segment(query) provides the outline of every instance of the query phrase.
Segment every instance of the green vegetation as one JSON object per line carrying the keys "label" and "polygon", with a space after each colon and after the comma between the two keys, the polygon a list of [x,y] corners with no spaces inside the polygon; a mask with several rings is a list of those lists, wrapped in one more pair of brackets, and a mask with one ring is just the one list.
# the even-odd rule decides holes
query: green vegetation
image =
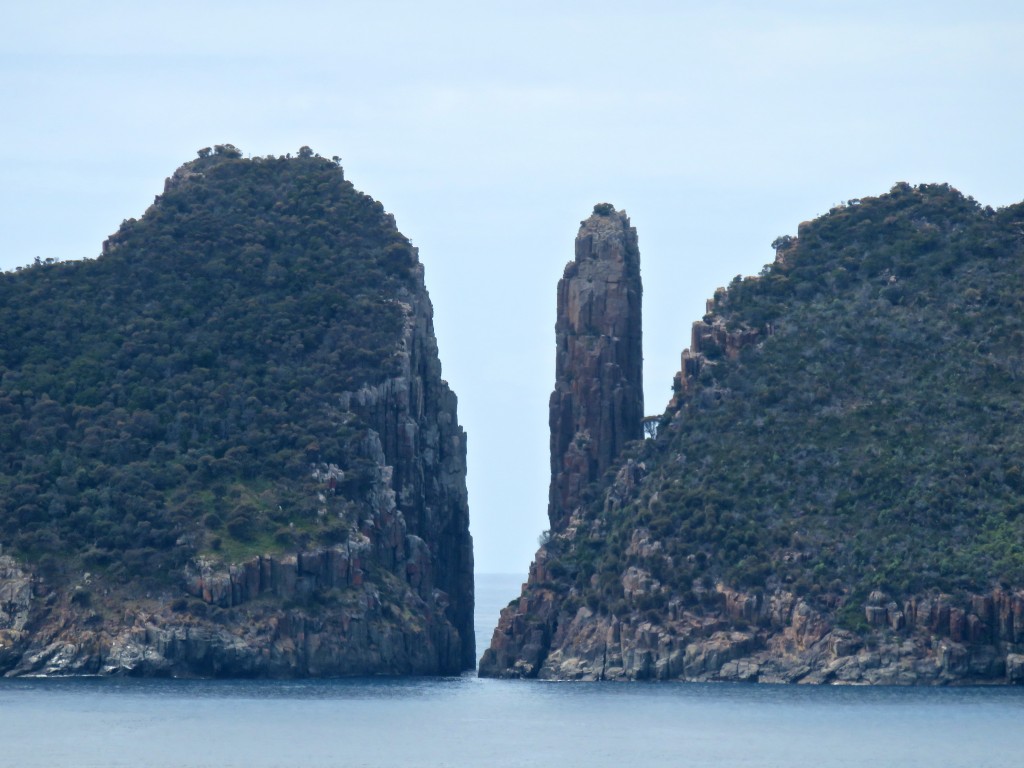
{"label": "green vegetation", "polygon": [[[297,157],[243,159],[236,147],[220,145],[180,168],[142,219],[125,221],[95,261],[40,264],[0,276],[0,545],[36,562],[51,578],[80,569],[103,570],[121,579],[161,579],[198,551],[219,551],[231,558],[301,543],[338,541],[348,526],[359,526],[359,503],[374,480],[374,464],[362,458],[365,427],[339,405],[338,395],[397,373],[404,314],[400,299],[416,287],[416,254],[379,203],[353,189],[338,165],[303,147]],[[330,487],[312,476],[312,468],[332,463],[343,473]]]}
{"label": "green vegetation", "polygon": [[[593,488],[586,514],[591,535],[555,536],[549,550],[564,578],[594,608],[614,611],[627,605],[620,578],[626,567],[637,565],[670,589],[650,600],[680,599],[691,607],[716,598],[708,588],[720,581],[750,591],[786,588],[828,607],[844,599],[856,605],[876,587],[898,597],[939,589],[952,592],[984,591],[996,584],[1024,584],[1024,204],[993,212],[947,186],[898,184],[888,195],[853,202],[801,227],[798,238],[778,238],[781,259],[750,279],[737,279],[718,296],[708,322],[721,323],[731,332],[758,330],[757,340],[734,355],[711,349],[695,378],[664,417],[657,437],[636,446],[625,458],[644,463],[644,478],[631,491],[617,487],[610,474],[601,488]],[[854,608],[848,622],[864,621]]]}

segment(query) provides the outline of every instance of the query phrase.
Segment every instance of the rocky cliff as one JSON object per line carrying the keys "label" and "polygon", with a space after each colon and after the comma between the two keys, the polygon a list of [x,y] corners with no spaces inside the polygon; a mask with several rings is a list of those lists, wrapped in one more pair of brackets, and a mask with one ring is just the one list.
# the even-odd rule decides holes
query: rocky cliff
{"label": "rocky cliff", "polygon": [[575,260],[567,264],[557,289],[556,342],[556,380],[549,406],[551,437],[551,474],[549,516],[552,531],[562,529],[579,502],[580,490],[603,475],[627,442],[641,438],[643,417],[642,288],[636,232],[624,211],[616,212],[610,204],[598,204],[592,216],[582,223],[575,242]]}
{"label": "rocky cliff", "polygon": [[709,302],[707,314],[695,324],[673,397],[655,438],[626,447],[607,479],[589,486],[569,520],[539,550],[521,595],[506,608],[480,666],[481,675],[570,680],[711,680],[862,684],[1023,683],[1024,675],[1024,500],[1023,398],[1024,204],[994,212],[944,185],[896,185],[887,195],[851,201],[776,242],[777,258],[756,277],[735,280]]}
{"label": "rocky cliff", "polygon": [[472,551],[465,480],[466,437],[457,420],[455,396],[442,378],[430,303],[417,254],[378,203],[353,189],[338,166],[303,148],[298,157],[244,159],[226,144],[179,168],[143,219],[126,221],[96,261],[51,265],[4,276],[0,411],[18,430],[4,431],[0,481],[4,544],[0,559],[0,672],[7,675],[101,674],[277,677],[382,674],[455,674],[474,665]]}
{"label": "rocky cliff", "polygon": [[[557,288],[556,343],[556,380],[549,406],[551,476],[549,505],[550,535],[562,536],[582,501],[583,491],[600,478],[615,461],[627,443],[642,438],[644,421],[642,330],[642,286],[636,233],[624,211],[617,211],[608,203],[597,204],[591,217],[583,221],[575,242],[575,260],[567,264]],[[515,657],[526,656],[536,666],[550,645],[554,629],[550,606],[539,610],[545,619],[525,632],[523,627],[514,627],[519,613],[511,606],[502,612],[496,637],[512,637],[509,646],[487,649],[480,663],[481,676],[501,675]],[[532,566],[527,587],[545,582],[544,560],[541,556]]]}

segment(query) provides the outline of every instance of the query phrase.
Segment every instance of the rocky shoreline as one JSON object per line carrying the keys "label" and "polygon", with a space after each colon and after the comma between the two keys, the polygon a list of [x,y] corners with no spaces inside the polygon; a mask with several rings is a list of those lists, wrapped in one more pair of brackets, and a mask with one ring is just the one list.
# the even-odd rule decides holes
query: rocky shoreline
{"label": "rocky shoreline", "polygon": [[1024,591],[976,596],[972,602],[990,619],[988,623],[976,612],[957,607],[948,596],[919,598],[895,609],[895,604],[864,606],[868,617],[884,617],[884,624],[861,634],[835,626],[833,618],[790,593],[780,591],[769,596],[739,593],[719,585],[715,598],[724,605],[722,612],[697,614],[671,604],[665,618],[652,621],[637,611],[623,617],[600,615],[583,605],[572,614],[559,611],[557,594],[548,588],[527,586],[521,599],[505,611],[479,667],[481,676],[554,680],[658,680],[825,684],[924,685],[1024,683]]}

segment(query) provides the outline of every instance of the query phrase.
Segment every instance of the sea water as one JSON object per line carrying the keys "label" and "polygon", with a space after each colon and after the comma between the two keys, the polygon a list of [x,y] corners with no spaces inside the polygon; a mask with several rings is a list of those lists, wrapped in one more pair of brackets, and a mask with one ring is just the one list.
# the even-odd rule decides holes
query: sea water
{"label": "sea water", "polygon": [[[479,680],[469,675],[444,679],[295,681],[194,681],[102,679],[0,680],[0,767],[291,768],[417,766],[572,766],[629,768],[633,766],[822,767],[826,766],[1019,768],[1024,765],[1024,690],[1017,688],[907,689],[668,683],[632,684]],[[482,577],[478,580],[479,634],[489,639],[499,608],[517,593],[518,579]]]}

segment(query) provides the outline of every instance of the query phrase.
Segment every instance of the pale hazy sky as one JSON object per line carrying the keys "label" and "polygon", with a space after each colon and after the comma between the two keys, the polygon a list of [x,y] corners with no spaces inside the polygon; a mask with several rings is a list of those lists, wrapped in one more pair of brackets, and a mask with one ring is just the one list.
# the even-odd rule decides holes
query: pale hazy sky
{"label": "pale hazy sky", "polygon": [[470,502],[478,571],[525,572],[545,524],[548,474],[547,399],[553,384],[555,285],[572,253],[577,226],[598,201],[626,209],[638,230],[643,274],[647,413],[662,412],[693,322],[715,288],[772,260],[771,241],[845,199],[885,193],[895,182],[947,182],[994,208],[1024,199],[1024,2],[687,2],[372,2],[81,2],[6,2],[0,20],[0,268],[9,269],[39,257],[69,259],[98,255],[101,243],[126,218],[140,216],[175,168],[212,143],[233,143],[249,155],[285,154],[307,144],[324,156],[341,155],[348,179],[392,211],[424,261],[445,375],[459,396],[460,420],[469,434]]}

